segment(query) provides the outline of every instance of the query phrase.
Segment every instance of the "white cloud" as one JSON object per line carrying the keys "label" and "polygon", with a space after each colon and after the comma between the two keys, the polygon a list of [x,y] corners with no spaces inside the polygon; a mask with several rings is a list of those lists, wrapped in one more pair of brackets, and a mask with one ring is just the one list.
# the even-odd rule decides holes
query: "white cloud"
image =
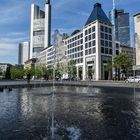
{"label": "white cloud", "polygon": [[17,49],[18,51],[17,45],[13,43],[14,44],[10,43],[0,43],[0,48],[1,52],[0,50],[0,56],[6,56],[4,57],[8,56],[6,57],[13,56],[17,55],[17,51],[18,53]]}

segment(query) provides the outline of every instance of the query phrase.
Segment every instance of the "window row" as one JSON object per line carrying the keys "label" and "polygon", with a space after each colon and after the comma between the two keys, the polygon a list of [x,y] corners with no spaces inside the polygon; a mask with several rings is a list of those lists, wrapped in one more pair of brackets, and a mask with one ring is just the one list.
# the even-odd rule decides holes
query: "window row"
{"label": "window row", "polygon": [[85,50],[85,55],[88,55],[96,53],[96,48],[94,48],[96,47]]}
{"label": "window row", "polygon": [[52,57],[47,57],[47,61],[48,60],[54,59],[54,56],[50,56]]}
{"label": "window row", "polygon": [[112,35],[109,35],[105,33],[101,33],[101,39],[104,39],[112,41]]}
{"label": "window row", "polygon": [[93,27],[86,30],[85,31],[85,35],[87,35],[91,33],[91,32],[95,32],[95,26],[93,26]]}
{"label": "window row", "polygon": [[93,39],[95,39],[95,33],[93,33],[93,34],[85,37],[85,42],[89,41]]}
{"label": "window row", "polygon": [[71,59],[79,57],[82,57],[83,56],[83,52],[80,52],[78,53],[73,54],[67,56]]}
{"label": "window row", "polygon": [[112,42],[107,41],[103,40],[101,40],[101,46],[110,47],[112,47]]}
{"label": "window row", "polygon": [[80,47],[76,47],[72,49],[68,50],[68,54],[72,53],[83,50],[83,46],[78,46]]}
{"label": "window row", "polygon": [[108,54],[112,55],[112,49],[108,48],[101,47],[101,53]]}
{"label": "window row", "polygon": [[68,49],[79,45],[83,44],[83,39],[80,40],[75,42],[74,42],[68,45]]}
{"label": "window row", "polygon": [[80,35],[73,37],[73,38],[68,40],[68,43],[70,43],[74,41],[78,41],[77,40],[82,38],[83,37],[83,33],[80,34]]}
{"label": "window row", "polygon": [[100,29],[103,33],[104,32],[112,34],[112,29],[102,25],[101,24]]}
{"label": "window row", "polygon": [[39,30],[41,31],[35,31],[33,32],[33,36],[44,35],[44,30]]}
{"label": "window row", "polygon": [[81,63],[83,63],[83,58],[78,58],[80,59],[75,59],[74,61],[76,64]]}
{"label": "window row", "polygon": [[91,42],[85,43],[85,48],[89,48],[96,45],[96,41],[94,40]]}

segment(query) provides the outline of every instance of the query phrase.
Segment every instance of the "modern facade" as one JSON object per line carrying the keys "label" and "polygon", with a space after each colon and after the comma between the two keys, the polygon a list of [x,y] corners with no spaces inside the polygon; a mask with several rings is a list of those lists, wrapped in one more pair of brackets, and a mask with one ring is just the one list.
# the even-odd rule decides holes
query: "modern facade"
{"label": "modern facade", "polygon": [[133,61],[133,65],[135,65],[136,55],[136,53],[135,48],[124,46],[121,45],[120,48],[120,53],[124,53],[125,54]]}
{"label": "modern facade", "polygon": [[27,67],[27,69],[34,68],[35,68],[36,62],[37,62],[37,58],[34,58],[27,60],[24,65],[25,70]]}
{"label": "modern facade", "polygon": [[54,58],[55,56],[55,61],[61,63],[65,62],[65,59],[67,59],[66,56],[66,46],[64,44],[64,39],[66,39],[67,35],[65,34],[60,34],[58,30],[55,30],[54,34],[53,35],[53,45],[52,45],[49,47],[45,48],[40,52],[38,57],[37,57],[40,63],[43,63],[47,65],[48,66],[53,66],[54,64]]}
{"label": "modern facade", "polygon": [[25,63],[29,58],[29,42],[22,42],[19,44],[19,48],[18,59],[18,64],[20,65],[24,65],[24,61]]}
{"label": "modern facade", "polygon": [[65,44],[67,47],[67,57],[71,60],[72,60],[76,63],[77,71],[77,77],[85,81],[88,77],[89,78],[97,80],[106,79],[111,79],[111,74],[106,70],[106,66],[108,62],[112,61],[113,51],[113,45],[112,40],[113,42],[112,33],[112,25],[110,21],[104,12],[102,8],[100,3],[96,3],[93,8],[92,12],[87,21],[84,27],[81,31],[77,32],[65,40]]}
{"label": "modern facade", "polygon": [[30,36],[30,59],[33,58],[35,58],[38,54],[41,51],[45,48],[49,47],[50,46],[51,38],[51,9],[50,0],[46,0],[45,7],[45,11],[40,10],[39,6],[37,6],[33,4],[31,6],[31,19]]}
{"label": "modern facade", "polygon": [[130,47],[130,26],[129,17],[129,13],[125,13],[124,10],[120,9],[119,11],[119,9],[115,9],[115,5],[114,4],[112,11],[109,12],[109,18],[113,26],[114,26],[115,40],[120,42],[121,45]]}
{"label": "modern facade", "polygon": [[140,65],[140,13],[138,13],[134,15],[134,19],[135,33],[134,31],[135,42],[136,56],[136,65]]}

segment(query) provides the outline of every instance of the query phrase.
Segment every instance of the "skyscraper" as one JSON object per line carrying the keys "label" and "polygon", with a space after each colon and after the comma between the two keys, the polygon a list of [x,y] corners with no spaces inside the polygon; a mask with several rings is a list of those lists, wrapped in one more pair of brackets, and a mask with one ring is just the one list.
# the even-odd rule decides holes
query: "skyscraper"
{"label": "skyscraper", "polygon": [[29,42],[21,42],[19,45],[19,49],[18,60],[18,64],[24,65],[24,62],[28,60],[29,58]]}
{"label": "skyscraper", "polygon": [[124,10],[115,9],[115,7],[113,7],[112,11],[109,12],[109,18],[112,23],[115,27],[114,26],[115,36],[115,40],[120,42],[121,45],[126,46],[130,46],[130,26],[129,17],[129,13],[125,13]]}
{"label": "skyscraper", "polygon": [[41,10],[40,10],[39,6],[32,4],[31,7],[31,19],[30,36],[30,58],[37,57],[38,53],[45,48],[50,46],[51,38],[51,9],[50,0],[46,0],[45,7],[45,12]]}
{"label": "skyscraper", "polygon": [[46,0],[45,9],[45,37],[44,42],[45,48],[50,46],[51,44],[51,9],[50,0]]}

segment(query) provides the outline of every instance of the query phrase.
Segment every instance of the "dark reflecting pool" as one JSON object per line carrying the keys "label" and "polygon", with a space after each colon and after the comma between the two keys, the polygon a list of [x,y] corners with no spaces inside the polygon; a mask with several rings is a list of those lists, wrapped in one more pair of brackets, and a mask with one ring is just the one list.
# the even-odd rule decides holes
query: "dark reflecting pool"
{"label": "dark reflecting pool", "polygon": [[140,93],[137,89],[134,97],[133,89],[126,88],[103,88],[81,87],[56,87],[53,102],[52,101],[52,87],[44,87],[46,88],[20,89],[13,89],[12,91],[4,90],[4,92],[0,92],[0,140],[51,140],[52,110],[54,114],[54,132],[56,140],[140,140]]}

